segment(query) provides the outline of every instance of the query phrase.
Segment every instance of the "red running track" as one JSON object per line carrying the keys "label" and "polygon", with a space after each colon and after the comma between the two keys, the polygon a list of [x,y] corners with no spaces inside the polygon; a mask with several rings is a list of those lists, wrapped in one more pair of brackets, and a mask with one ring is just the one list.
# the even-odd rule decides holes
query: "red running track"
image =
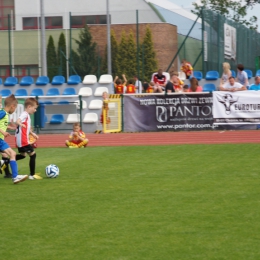
{"label": "red running track", "polygon": [[[89,139],[89,146],[123,146],[156,145],[170,145],[193,144],[219,144],[252,143],[260,143],[260,130],[246,130],[244,131],[212,131],[190,132],[157,132],[135,133],[125,133],[103,134],[87,134],[87,138]],[[69,134],[41,134],[39,140],[37,141],[38,147],[65,147],[64,143],[67,138]],[[11,136],[5,139],[11,147],[15,147],[14,141],[14,137]]]}

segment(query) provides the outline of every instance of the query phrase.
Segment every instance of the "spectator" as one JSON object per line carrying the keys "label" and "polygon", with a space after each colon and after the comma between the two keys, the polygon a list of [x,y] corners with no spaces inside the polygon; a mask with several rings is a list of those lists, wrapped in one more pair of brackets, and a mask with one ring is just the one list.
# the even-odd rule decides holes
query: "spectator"
{"label": "spectator", "polygon": [[193,69],[192,65],[188,62],[187,63],[186,59],[184,59],[182,60],[181,71],[182,71],[185,73],[187,80],[193,73]]}
{"label": "spectator", "polygon": [[223,73],[221,79],[221,85],[225,84],[232,75],[232,73],[230,69],[230,64],[226,62],[224,62],[223,65]]}
{"label": "spectator", "polygon": [[123,94],[125,89],[125,85],[127,81],[125,76],[126,75],[122,74],[123,80],[125,81],[122,81],[117,75],[114,80],[115,93],[118,94]]}
{"label": "spectator", "polygon": [[189,92],[203,92],[203,90],[202,86],[199,86],[198,80],[196,78],[192,77],[190,81],[190,85]]}
{"label": "spectator", "polygon": [[134,79],[130,79],[129,78],[128,83],[126,87],[125,93],[128,94],[135,94],[135,90]]}
{"label": "spectator", "polygon": [[222,86],[220,86],[220,90],[223,91],[227,91],[231,92],[247,90],[246,86],[243,85],[238,82],[235,82],[235,79],[232,75],[229,79],[229,81]]}
{"label": "spectator", "polygon": [[177,76],[173,75],[170,77],[170,79],[167,83],[165,87],[165,89],[166,93],[170,93],[175,92],[174,85],[174,83],[173,83],[176,77]]}
{"label": "spectator", "polygon": [[246,72],[244,70],[244,66],[242,64],[238,64],[237,67],[237,76],[236,81],[243,85],[243,86],[247,87],[249,85],[248,80],[248,76]]}
{"label": "spectator", "polygon": [[184,83],[179,77],[179,73],[177,71],[173,71],[171,74],[172,76],[172,74],[176,76],[177,77],[179,82],[178,83],[179,86],[183,87]]}
{"label": "spectator", "polygon": [[146,91],[146,93],[153,93],[154,91],[154,82],[150,82],[149,86]]}
{"label": "spectator", "polygon": [[189,86],[188,85],[184,85],[183,88],[183,92],[189,92]]}
{"label": "spectator", "polygon": [[260,77],[258,76],[256,76],[255,79],[255,83],[250,86],[249,89],[250,90],[260,90]]}
{"label": "spectator", "polygon": [[88,143],[88,139],[86,139],[85,133],[82,131],[79,123],[74,123],[73,126],[73,130],[70,134],[69,137],[69,139],[65,141],[65,145],[70,148],[84,148],[86,147]]}
{"label": "spectator", "polygon": [[136,93],[142,93],[142,83],[138,78],[137,76],[134,76],[135,84],[134,84],[136,88]]}
{"label": "spectator", "polygon": [[179,78],[174,74],[172,74],[171,79],[172,80],[175,92],[180,92],[184,91],[182,89],[182,85],[179,83],[181,83]]}
{"label": "spectator", "polygon": [[154,92],[157,92],[162,93],[165,89],[166,81],[166,77],[163,73],[162,69],[159,69],[157,74],[154,75],[152,79],[152,81],[153,81],[155,85],[154,86]]}

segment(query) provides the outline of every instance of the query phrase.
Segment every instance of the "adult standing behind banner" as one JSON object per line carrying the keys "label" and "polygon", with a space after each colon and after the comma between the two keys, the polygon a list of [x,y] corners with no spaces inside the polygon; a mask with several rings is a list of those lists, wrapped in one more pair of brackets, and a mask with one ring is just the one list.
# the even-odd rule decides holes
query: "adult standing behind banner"
{"label": "adult standing behind banner", "polygon": [[175,92],[174,83],[174,81],[176,77],[175,75],[171,75],[171,77],[169,81],[167,83],[165,87],[165,89],[166,93],[170,93]]}
{"label": "adult standing behind banner", "polygon": [[243,85],[238,82],[235,82],[235,78],[232,76],[230,77],[228,82],[221,86],[220,87],[220,91],[227,91],[231,92],[247,90],[246,86]]}
{"label": "adult standing behind banner", "polygon": [[154,92],[157,92],[162,93],[165,89],[166,81],[166,77],[167,76],[163,75],[163,70],[161,69],[159,69],[157,74],[154,75],[152,79],[152,80],[155,84],[154,88]]}
{"label": "adult standing behind banner", "polygon": [[249,87],[248,77],[247,73],[244,71],[244,67],[243,64],[238,64],[237,67],[237,76],[236,81],[243,85],[247,87],[248,85]]}

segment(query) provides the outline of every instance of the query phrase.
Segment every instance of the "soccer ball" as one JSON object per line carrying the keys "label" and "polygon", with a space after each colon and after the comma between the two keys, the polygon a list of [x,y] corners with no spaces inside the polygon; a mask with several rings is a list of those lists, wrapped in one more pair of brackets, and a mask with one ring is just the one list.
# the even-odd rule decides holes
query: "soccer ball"
{"label": "soccer ball", "polygon": [[59,173],[59,169],[56,165],[52,164],[51,164],[47,166],[45,170],[46,176],[50,178],[54,178],[58,177]]}

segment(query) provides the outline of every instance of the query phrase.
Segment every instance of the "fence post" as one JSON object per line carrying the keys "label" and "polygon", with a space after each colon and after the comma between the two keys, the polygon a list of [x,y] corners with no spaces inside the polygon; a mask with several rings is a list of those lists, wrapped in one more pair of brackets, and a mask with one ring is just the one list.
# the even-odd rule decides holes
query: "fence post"
{"label": "fence post", "polygon": [[136,37],[137,53],[137,73],[138,79],[139,81],[140,71],[139,56],[139,14],[137,9],[136,11]]}
{"label": "fence post", "polygon": [[12,63],[11,47],[11,21],[10,14],[8,14],[8,37],[9,53],[9,64],[10,76],[13,76]]}

